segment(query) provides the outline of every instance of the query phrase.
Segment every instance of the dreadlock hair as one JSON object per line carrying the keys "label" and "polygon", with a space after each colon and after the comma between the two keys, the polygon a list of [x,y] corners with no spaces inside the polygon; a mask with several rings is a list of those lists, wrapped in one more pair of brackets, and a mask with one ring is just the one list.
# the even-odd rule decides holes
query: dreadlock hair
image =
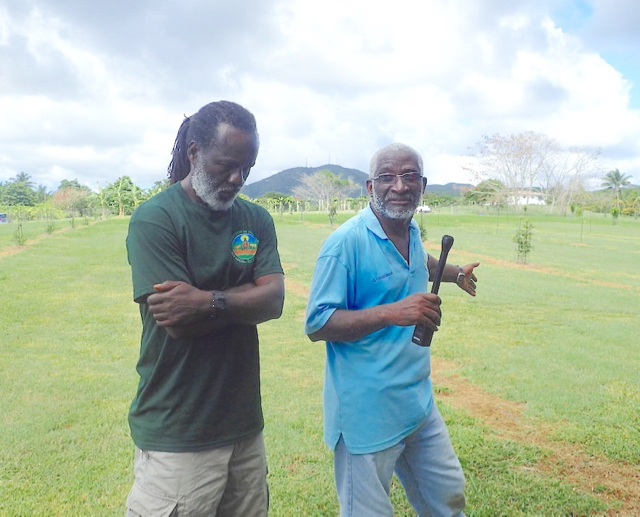
{"label": "dreadlock hair", "polygon": [[167,170],[170,183],[173,184],[185,178],[190,172],[190,162],[187,155],[187,150],[190,142],[195,142],[201,150],[206,148],[216,139],[218,126],[223,122],[248,133],[255,133],[258,137],[255,117],[250,112],[238,104],[228,101],[210,102],[193,115],[185,118],[180,127],[172,151],[172,158]]}

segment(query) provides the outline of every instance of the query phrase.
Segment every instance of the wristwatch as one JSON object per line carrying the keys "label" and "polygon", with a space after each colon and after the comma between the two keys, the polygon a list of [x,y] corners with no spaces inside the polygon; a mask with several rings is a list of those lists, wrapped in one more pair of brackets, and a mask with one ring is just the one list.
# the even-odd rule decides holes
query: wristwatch
{"label": "wristwatch", "polygon": [[211,311],[210,318],[214,319],[218,317],[220,313],[226,309],[226,299],[224,293],[221,291],[211,291],[213,296],[211,304]]}
{"label": "wristwatch", "polygon": [[465,274],[463,270],[460,266],[456,266],[458,267],[458,272],[456,280],[456,283],[458,286],[462,286],[461,285],[464,280],[466,275]]}

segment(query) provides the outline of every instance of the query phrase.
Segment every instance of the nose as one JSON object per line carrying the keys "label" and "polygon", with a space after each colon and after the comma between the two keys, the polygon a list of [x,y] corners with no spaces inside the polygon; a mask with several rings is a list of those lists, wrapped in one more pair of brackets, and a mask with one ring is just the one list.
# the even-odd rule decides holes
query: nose
{"label": "nose", "polygon": [[233,170],[227,179],[228,182],[235,185],[241,186],[243,185],[245,180],[245,176],[243,175],[243,171],[241,167],[238,167],[234,169]]}
{"label": "nose", "polygon": [[[404,190],[408,188],[407,182],[404,179],[402,175],[396,175],[392,187],[395,190]],[[400,181],[400,186],[398,186],[398,181]]]}

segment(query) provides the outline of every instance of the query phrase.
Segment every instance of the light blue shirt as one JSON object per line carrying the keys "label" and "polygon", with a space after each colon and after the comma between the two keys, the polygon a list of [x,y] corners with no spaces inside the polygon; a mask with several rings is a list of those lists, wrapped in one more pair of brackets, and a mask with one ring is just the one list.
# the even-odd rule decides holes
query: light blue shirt
{"label": "light blue shirt", "polygon": [[[325,441],[333,450],[342,434],[349,452],[356,454],[372,453],[391,447],[418,428],[428,415],[433,399],[430,377],[430,349],[416,345],[411,340],[414,327],[389,326],[352,342],[328,342],[324,392]],[[323,245],[315,268],[306,315],[305,332],[311,334],[321,329],[336,309],[358,310],[398,301],[414,293],[426,291],[428,282],[427,257],[423,249],[417,224],[412,220],[409,230],[409,264],[386,235],[374,213],[369,206],[338,228]]]}

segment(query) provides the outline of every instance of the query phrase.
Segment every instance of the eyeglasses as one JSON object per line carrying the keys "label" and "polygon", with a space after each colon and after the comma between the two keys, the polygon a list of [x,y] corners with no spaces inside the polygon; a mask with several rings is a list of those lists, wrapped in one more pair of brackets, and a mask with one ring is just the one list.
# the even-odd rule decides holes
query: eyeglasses
{"label": "eyeglasses", "polygon": [[391,174],[381,174],[378,176],[371,179],[378,181],[384,185],[394,185],[398,178],[402,178],[403,183],[408,184],[417,184],[421,182],[423,177],[421,173],[417,172],[409,172],[397,175]]}

